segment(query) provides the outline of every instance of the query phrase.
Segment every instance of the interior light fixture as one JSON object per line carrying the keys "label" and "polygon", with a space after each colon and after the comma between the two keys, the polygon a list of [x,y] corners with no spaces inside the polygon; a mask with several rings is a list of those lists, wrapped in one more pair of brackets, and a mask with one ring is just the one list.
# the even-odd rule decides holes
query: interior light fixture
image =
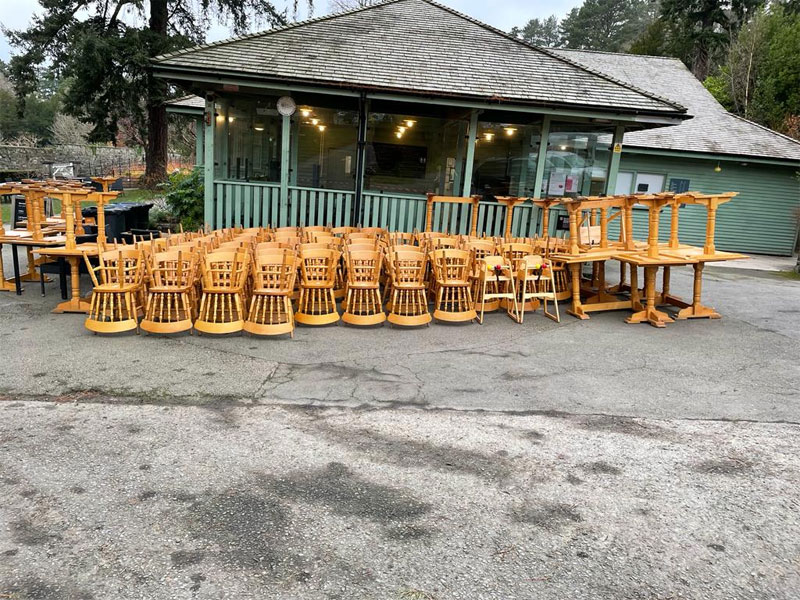
{"label": "interior light fixture", "polygon": [[225,118],[224,115],[218,114],[216,114],[216,119],[218,123],[220,123],[224,122]]}
{"label": "interior light fixture", "polygon": [[262,126],[254,126],[254,129],[257,131],[264,131],[264,127]]}
{"label": "interior light fixture", "polygon": [[304,117],[308,117],[311,113],[312,112],[308,109],[301,109],[301,115]]}
{"label": "interior light fixture", "polygon": [[567,146],[565,145],[560,145],[559,148],[560,150],[565,151],[567,150]]}
{"label": "interior light fixture", "polygon": [[405,120],[406,127],[413,127],[416,122],[417,121],[410,119]]}
{"label": "interior light fixture", "polygon": [[395,134],[398,139],[401,138],[402,138],[403,134],[401,131],[397,131]]}
{"label": "interior light fixture", "polygon": [[321,124],[317,126],[320,132],[324,132],[326,128],[326,125]]}
{"label": "interior light fixture", "polygon": [[399,132],[404,133],[406,131],[407,127],[403,126],[399,126],[401,127],[398,127],[398,131],[401,131]]}
{"label": "interior light fixture", "polygon": [[234,122],[235,118],[234,116],[229,116],[228,118],[228,122],[230,123]]}
{"label": "interior light fixture", "polygon": [[512,127],[505,127],[504,129],[507,136],[513,136],[517,130],[516,128]]}
{"label": "interior light fixture", "polygon": [[311,124],[315,126],[319,124],[319,120],[318,118],[314,118],[312,119],[311,120]]}
{"label": "interior light fixture", "polygon": [[483,135],[484,139],[489,142],[491,142],[494,137],[495,134],[491,132],[485,132]]}

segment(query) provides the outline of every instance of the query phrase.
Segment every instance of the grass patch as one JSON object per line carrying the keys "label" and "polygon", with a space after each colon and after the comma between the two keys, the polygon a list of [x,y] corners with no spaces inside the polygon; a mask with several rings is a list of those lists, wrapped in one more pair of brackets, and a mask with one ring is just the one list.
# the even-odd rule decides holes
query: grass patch
{"label": "grass patch", "polygon": [[791,280],[796,280],[800,281],[800,273],[793,270],[787,270],[785,271],[779,271],[775,273],[780,277]]}

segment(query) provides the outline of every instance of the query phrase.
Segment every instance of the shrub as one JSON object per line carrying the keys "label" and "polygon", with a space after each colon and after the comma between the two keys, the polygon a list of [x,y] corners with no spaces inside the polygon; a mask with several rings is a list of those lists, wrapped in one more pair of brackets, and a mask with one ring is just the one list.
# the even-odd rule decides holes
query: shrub
{"label": "shrub", "polygon": [[204,227],[204,186],[202,169],[195,169],[187,172],[174,172],[168,178],[167,182],[163,185],[166,203],[183,226],[184,230],[194,230]]}

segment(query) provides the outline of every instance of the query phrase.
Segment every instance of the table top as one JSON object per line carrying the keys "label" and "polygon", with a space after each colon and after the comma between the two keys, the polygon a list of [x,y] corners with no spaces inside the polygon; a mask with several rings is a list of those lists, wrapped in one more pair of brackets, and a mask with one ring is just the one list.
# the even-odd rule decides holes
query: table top
{"label": "table top", "polygon": [[48,236],[38,240],[34,239],[31,232],[24,230],[13,230],[5,232],[5,235],[0,235],[0,244],[15,245],[38,247],[54,246],[63,245],[66,241],[66,236],[62,235]]}
{"label": "table top", "polygon": [[92,256],[95,256],[99,253],[97,243],[85,243],[83,244],[79,244],[73,249],[68,249],[64,247],[46,248],[41,248],[35,252],[41,255],[52,256],[79,257],[84,254]]}

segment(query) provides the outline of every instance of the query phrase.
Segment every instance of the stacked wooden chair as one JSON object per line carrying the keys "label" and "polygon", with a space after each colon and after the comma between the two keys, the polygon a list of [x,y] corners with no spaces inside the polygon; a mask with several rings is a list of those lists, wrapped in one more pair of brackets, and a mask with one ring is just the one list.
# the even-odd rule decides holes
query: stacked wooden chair
{"label": "stacked wooden chair", "polygon": [[[512,315],[510,305],[507,311],[521,324],[524,319],[524,314],[531,301],[542,302],[544,315],[560,324],[560,316],[558,304],[558,294],[552,264],[548,259],[544,259],[538,255],[527,255],[517,261],[515,269],[516,288],[518,292],[517,302],[515,306],[516,314]],[[548,312],[547,301],[553,302],[555,309],[555,314]]]}
{"label": "stacked wooden chair", "polygon": [[358,325],[376,325],[386,320],[386,316],[383,310],[380,289],[380,280],[383,261],[383,255],[381,251],[376,249],[353,250],[354,245],[350,245],[345,253],[345,257],[347,277],[347,290],[343,305],[342,320],[347,323]]}
{"label": "stacked wooden chair", "polygon": [[435,309],[432,317],[438,320],[452,322],[469,321],[478,318],[470,289],[470,253],[465,250],[445,248],[431,251],[430,256],[436,287]]}
{"label": "stacked wooden chair", "polygon": [[196,307],[196,290],[195,286],[198,266],[199,253],[190,249],[178,249],[154,253],[147,262],[149,283],[145,315],[140,325],[146,332],[165,334],[192,330]]}
{"label": "stacked wooden chair", "polygon": [[310,249],[300,251],[299,261],[301,278],[297,312],[295,318],[297,322],[309,325],[323,325],[337,322],[340,318],[337,308],[334,290],[336,283],[336,274],[341,254],[337,250],[329,249]]}
{"label": "stacked wooden chair", "polygon": [[241,332],[244,327],[245,286],[249,272],[250,252],[233,250],[216,250],[206,255],[201,263],[202,296],[195,327],[199,332],[218,334]]}
{"label": "stacked wooden chair", "polygon": [[515,273],[512,265],[505,258],[500,256],[488,255],[478,260],[475,270],[476,287],[479,291],[481,302],[479,306],[478,320],[482,325],[484,320],[485,306],[493,301],[498,302],[504,300],[508,309],[508,313],[515,318],[518,313],[518,298],[515,283]]}
{"label": "stacked wooden chair", "polygon": [[94,286],[89,312],[85,324],[86,328],[95,333],[118,333],[131,330],[138,330],[139,307],[137,297],[143,285],[144,267],[142,250],[130,248],[105,251],[99,254],[97,267],[90,263],[88,256],[84,253],[84,259]]}
{"label": "stacked wooden chair", "polygon": [[297,272],[297,255],[294,250],[286,248],[266,249],[256,255],[252,263],[253,288],[248,315],[243,328],[249,333],[259,335],[278,335],[288,333],[294,338],[294,316],[291,300]]}
{"label": "stacked wooden chair", "polygon": [[388,260],[390,276],[391,298],[388,305],[389,309],[387,320],[392,324],[402,326],[412,326],[429,325],[432,319],[428,309],[426,276],[427,260],[426,254],[418,248],[402,246],[397,246],[389,249],[388,254]]}

